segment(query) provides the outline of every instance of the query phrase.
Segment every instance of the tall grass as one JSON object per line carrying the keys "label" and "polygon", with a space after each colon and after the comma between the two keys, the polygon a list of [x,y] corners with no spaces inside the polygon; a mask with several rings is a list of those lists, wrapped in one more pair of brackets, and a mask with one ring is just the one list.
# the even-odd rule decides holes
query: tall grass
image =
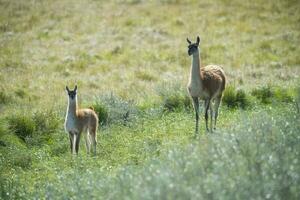
{"label": "tall grass", "polygon": [[148,161],[139,166],[131,166],[123,167],[113,176],[108,175],[106,170],[88,167],[78,158],[75,165],[67,171],[60,172],[48,181],[40,180],[34,190],[18,187],[24,184],[26,177],[15,178],[10,187],[6,188],[12,197],[22,194],[22,198],[40,197],[53,198],[79,198],[146,199],[240,199],[250,198],[259,199],[298,199],[300,195],[299,191],[300,171],[298,154],[300,153],[300,140],[298,135],[300,115],[286,108],[280,108],[280,110],[267,112],[261,111],[250,116],[244,115],[240,116],[240,121],[234,126],[211,135],[202,135],[198,141],[191,141],[189,145],[179,147],[175,145],[163,153],[159,159],[155,158]]}
{"label": "tall grass", "polygon": [[[295,114],[299,104],[293,88],[297,86],[300,73],[299,22],[299,1],[255,1],[223,0],[214,1],[192,0],[157,0],[153,1],[131,0],[98,1],[84,0],[75,2],[70,0],[52,1],[48,0],[38,1],[0,0],[0,193],[0,199],[100,199],[299,199],[299,114]],[[190,98],[185,88],[188,79],[190,62],[187,52],[186,37],[194,37],[201,35],[201,56],[203,65],[211,63],[220,64],[224,67],[229,83],[224,95],[217,131],[212,134],[205,133],[201,114],[199,139],[192,138],[194,126],[194,116]],[[80,84],[80,97],[92,105],[99,116],[101,124],[98,135],[97,157],[86,156],[83,139],[78,157],[71,157],[69,150],[69,139],[63,128],[65,105],[65,95],[63,89],[65,85]]]}

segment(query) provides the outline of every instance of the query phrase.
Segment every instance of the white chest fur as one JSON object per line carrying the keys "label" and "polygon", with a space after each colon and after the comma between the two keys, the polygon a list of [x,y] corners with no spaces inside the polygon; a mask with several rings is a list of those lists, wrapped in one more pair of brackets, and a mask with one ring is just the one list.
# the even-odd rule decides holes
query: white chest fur
{"label": "white chest fur", "polygon": [[193,97],[199,97],[200,95],[201,87],[200,89],[201,84],[200,86],[200,81],[198,80],[193,79],[195,80],[190,80],[188,84],[188,90],[189,94]]}
{"label": "white chest fur", "polygon": [[75,116],[74,116],[67,114],[65,122],[65,131],[68,132],[72,132],[77,131],[76,122]]}
{"label": "white chest fur", "polygon": [[67,110],[66,112],[65,125],[65,131],[69,133],[70,132],[77,132],[77,128],[76,123],[77,123],[76,116],[76,111],[77,109],[76,98],[75,101],[71,101],[69,98]]}

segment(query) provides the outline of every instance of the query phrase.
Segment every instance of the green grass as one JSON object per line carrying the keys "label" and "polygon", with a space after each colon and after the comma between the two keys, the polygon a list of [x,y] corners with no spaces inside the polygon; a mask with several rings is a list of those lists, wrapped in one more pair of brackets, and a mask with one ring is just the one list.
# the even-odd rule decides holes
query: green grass
{"label": "green grass", "polygon": [[[300,4],[296,1],[267,1],[257,0],[249,2],[234,0],[201,1],[191,0],[156,0],[152,1],[132,0],[95,1],[91,0],[73,1],[69,0],[35,1],[0,0],[0,189],[0,199],[86,199],[90,198],[115,199],[300,199],[299,176],[299,122],[300,30]],[[216,132],[209,134],[205,132],[203,109],[201,105],[200,136],[194,137],[194,114],[190,98],[186,90],[191,62],[187,54],[186,36],[194,40],[198,34],[201,38],[200,51],[203,65],[218,64],[223,65],[228,81],[222,103]],[[98,137],[97,157],[88,156],[82,139],[79,156],[70,156],[68,135],[64,131],[63,125],[67,103],[67,96],[64,90],[66,85],[72,86],[78,85],[78,103],[84,107],[93,107],[101,119]]]}
{"label": "green grass", "polygon": [[[294,105],[283,105],[275,109],[271,107],[257,111],[249,112],[227,110],[227,116],[222,115],[220,119],[220,129],[212,134],[202,134],[195,140],[192,133],[192,118],[191,113],[173,113],[163,116],[143,116],[133,127],[121,126],[117,125],[103,131],[99,138],[100,144],[97,157],[88,157],[83,150],[78,157],[73,157],[67,152],[58,156],[52,156],[47,153],[47,148],[31,150],[36,153],[32,156],[22,155],[22,159],[15,157],[12,163],[16,169],[13,176],[3,180],[2,187],[11,194],[10,198],[25,198],[38,197],[61,198],[70,197],[75,198],[102,197],[139,199],[141,198],[158,199],[188,198],[192,197],[203,198],[215,198],[236,199],[246,198],[250,195],[254,198],[265,198],[280,199],[285,198],[294,199],[299,197],[299,167],[298,163],[299,143],[298,131],[299,127],[299,114],[293,111]],[[28,161],[37,172],[26,170]],[[287,111],[291,114],[286,117]]]}

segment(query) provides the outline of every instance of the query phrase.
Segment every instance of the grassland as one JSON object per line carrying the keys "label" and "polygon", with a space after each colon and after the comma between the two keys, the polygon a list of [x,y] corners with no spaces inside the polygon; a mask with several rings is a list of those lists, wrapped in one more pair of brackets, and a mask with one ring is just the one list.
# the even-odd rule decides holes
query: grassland
{"label": "grassland", "polygon": [[[127,0],[110,1],[82,0],[78,1],[64,0],[21,1],[13,0],[0,0],[0,199],[151,199],[300,199],[300,167],[299,163],[300,145],[299,89],[300,63],[300,4],[296,1],[224,1],[163,0],[159,1]],[[201,35],[201,56],[203,65],[214,63],[224,66],[229,81],[223,101],[217,131],[212,134],[205,133],[202,118],[200,123],[201,133],[197,138],[193,138],[194,116],[190,101],[185,89],[189,73],[190,59],[187,55],[186,37],[194,39],[197,35]],[[93,106],[100,116],[99,144],[96,157],[87,156],[83,143],[77,158],[70,155],[67,134],[62,130],[67,100],[65,85],[79,86],[79,103],[83,106]]]}

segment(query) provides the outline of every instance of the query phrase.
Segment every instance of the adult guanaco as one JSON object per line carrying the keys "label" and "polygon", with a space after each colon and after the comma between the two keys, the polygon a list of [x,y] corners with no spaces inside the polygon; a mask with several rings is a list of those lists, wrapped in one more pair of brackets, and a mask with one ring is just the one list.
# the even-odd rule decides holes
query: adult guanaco
{"label": "adult guanaco", "polygon": [[[195,128],[195,134],[199,133],[199,99],[204,101],[205,116],[206,126],[206,130],[209,131],[208,126],[208,109],[210,109],[210,115],[211,119],[210,128],[212,132],[213,114],[214,116],[214,130],[216,127],[216,125],[218,114],[220,104],[225,87],[226,82],[226,78],[225,74],[223,70],[220,66],[214,65],[209,65],[201,68],[200,50],[199,46],[200,42],[200,38],[198,35],[196,42],[192,43],[187,37],[188,47],[188,55],[192,57],[192,63],[191,67],[189,80],[187,88],[190,95],[192,99],[195,112],[196,123]],[[212,102],[214,102],[214,109],[212,106]]]}
{"label": "adult guanaco", "polygon": [[93,153],[96,154],[96,149],[97,139],[96,137],[98,125],[98,119],[97,115],[93,109],[79,109],[77,101],[77,84],[74,90],[70,90],[66,85],[66,89],[68,96],[68,104],[65,121],[65,130],[69,134],[71,153],[78,154],[80,138],[83,131],[87,134],[84,134],[86,143],[87,153],[90,153],[90,148],[92,143],[93,149]]}

